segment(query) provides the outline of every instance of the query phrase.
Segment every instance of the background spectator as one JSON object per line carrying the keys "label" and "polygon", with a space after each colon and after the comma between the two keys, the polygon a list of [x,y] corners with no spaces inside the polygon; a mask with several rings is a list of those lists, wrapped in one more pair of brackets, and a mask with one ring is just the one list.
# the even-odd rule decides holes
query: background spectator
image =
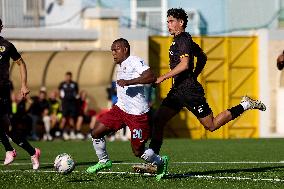
{"label": "background spectator", "polygon": [[[75,132],[74,133],[75,119],[76,119],[78,115],[77,100],[79,95],[78,94],[78,84],[74,81],[72,79],[72,73],[70,72],[66,72],[65,77],[65,81],[61,82],[59,86],[60,95],[62,107],[62,116],[61,124],[60,126],[63,131],[63,139],[66,140],[72,139],[76,139]],[[66,126],[67,122],[71,128],[67,128]]]}
{"label": "background spectator", "polygon": [[41,88],[38,96],[35,96],[31,97],[31,104],[28,110],[28,113],[31,118],[32,118],[32,122],[31,139],[34,140],[39,140],[39,138],[37,135],[37,125],[41,122],[43,121],[43,117],[49,109],[49,104],[47,100],[46,91],[46,89],[45,88]]}
{"label": "background spectator", "polygon": [[59,126],[62,116],[62,113],[60,109],[61,107],[61,106],[60,102],[58,98],[58,94],[56,90],[54,90],[49,93],[49,100],[48,98],[49,106],[49,115],[51,124],[51,128],[50,132],[53,137],[60,137],[62,134],[60,129]]}
{"label": "background spectator", "polygon": [[76,125],[76,138],[79,139],[83,139],[85,138],[83,134],[82,133],[82,127],[83,123],[87,123],[90,122],[90,117],[88,113],[89,109],[89,101],[87,92],[84,90],[83,89],[80,93],[80,98],[78,100],[78,104],[79,114],[77,118]]}

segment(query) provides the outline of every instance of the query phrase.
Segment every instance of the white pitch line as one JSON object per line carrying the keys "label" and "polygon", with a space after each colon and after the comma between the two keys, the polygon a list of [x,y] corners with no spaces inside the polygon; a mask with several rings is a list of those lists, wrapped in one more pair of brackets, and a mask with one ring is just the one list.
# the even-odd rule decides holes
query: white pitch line
{"label": "white pitch line", "polygon": [[[219,176],[214,176],[202,175],[198,175],[182,174],[181,177],[186,177],[190,178],[190,177],[194,178],[198,178],[203,179],[201,178],[210,179],[220,179],[241,180],[260,181],[279,182],[284,182],[284,180],[280,179],[270,178],[259,178],[241,177],[237,177]],[[56,171],[52,170],[0,170],[0,173],[19,172],[23,172],[36,173],[40,172],[45,173],[57,173]],[[142,174],[138,173],[128,172],[115,172],[112,171],[108,172],[99,172],[96,174],[124,174],[137,175],[154,176],[154,175],[147,173]],[[75,172],[85,172],[83,171],[72,171]],[[171,174],[169,176],[170,179],[171,175],[175,176],[173,175],[175,174]]]}
{"label": "white pitch line", "polygon": [[[8,166],[14,166],[12,165],[16,166],[29,165],[33,164],[31,163],[13,163],[9,165]],[[53,165],[53,163],[40,163],[40,165]],[[0,164],[0,166],[7,166],[7,165]]]}
{"label": "white pitch line", "polygon": [[234,162],[171,162],[174,164],[284,164],[284,161],[274,162],[270,162],[262,161],[264,162],[250,161],[238,161]]}
{"label": "white pitch line", "polygon": [[[284,164],[284,161],[276,162],[270,162],[262,161],[264,162],[249,161],[245,161],[227,162],[215,162],[211,161],[213,162],[170,162],[170,164]],[[136,163],[130,162],[117,162],[119,163],[114,162],[113,164],[120,165],[132,165],[141,164],[141,162],[134,162]],[[8,166],[14,166],[31,165],[31,163],[13,163]],[[48,163],[44,162],[46,163],[41,163],[41,165],[53,165],[53,163]],[[0,164],[0,166],[5,166],[2,164]]]}

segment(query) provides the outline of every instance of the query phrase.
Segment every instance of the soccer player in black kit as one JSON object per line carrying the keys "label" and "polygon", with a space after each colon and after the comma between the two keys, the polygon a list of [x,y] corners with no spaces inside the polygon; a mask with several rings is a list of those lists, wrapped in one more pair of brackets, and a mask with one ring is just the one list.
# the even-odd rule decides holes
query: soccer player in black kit
{"label": "soccer player in black kit", "polygon": [[[6,152],[6,156],[4,161],[4,165],[11,164],[16,156],[16,151],[11,145],[7,136],[8,135],[14,142],[25,150],[29,153],[31,157],[32,165],[33,169],[39,169],[40,161],[39,163],[40,151],[38,148],[33,148],[24,137],[22,133],[16,129],[9,130],[10,122],[9,115],[9,111],[11,104],[10,93],[11,87],[10,85],[11,83],[9,79],[10,57],[18,65],[20,69],[21,83],[21,89],[20,91],[22,98],[26,98],[26,96],[29,92],[27,85],[27,74],[26,65],[20,54],[17,51],[14,45],[0,36],[0,137],[1,141],[4,146]],[[2,21],[0,18],[0,33],[3,28]]]}
{"label": "soccer player in black kit", "polygon": [[[213,113],[206,100],[204,90],[201,84],[197,80],[197,78],[205,66],[207,59],[206,55],[203,51],[192,39],[191,35],[185,31],[187,24],[187,13],[181,8],[172,8],[167,11],[167,20],[169,33],[174,36],[173,41],[169,49],[170,67],[170,71],[163,75],[157,78],[156,83],[157,85],[167,79],[172,78],[174,79],[174,83],[171,89],[154,115],[154,123],[152,133],[152,138],[149,147],[157,154],[159,154],[163,139],[163,129],[167,122],[179,112],[184,107],[185,107],[194,114],[207,131],[208,130],[212,132],[218,129],[222,126],[241,115],[245,111],[251,109],[258,109],[262,111],[266,110],[265,105],[261,102],[253,99],[247,96],[243,97],[240,104],[222,112],[215,117],[213,117]],[[134,170],[144,172],[148,170],[141,170],[134,166]],[[194,57],[197,57],[197,62],[194,69]]]}

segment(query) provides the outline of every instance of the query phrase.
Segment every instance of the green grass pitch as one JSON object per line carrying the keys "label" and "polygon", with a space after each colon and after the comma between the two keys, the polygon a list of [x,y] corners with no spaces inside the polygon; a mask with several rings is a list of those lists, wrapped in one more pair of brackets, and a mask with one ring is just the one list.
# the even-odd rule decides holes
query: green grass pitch
{"label": "green grass pitch", "polygon": [[[98,174],[89,174],[85,172],[87,167],[96,163],[97,159],[90,140],[84,141],[70,141],[34,142],[31,144],[38,147],[42,150],[41,163],[41,167],[39,171],[33,171],[30,162],[30,158],[27,153],[15,145],[18,155],[13,164],[8,166],[3,166],[4,151],[2,146],[0,149],[2,156],[0,168],[0,188],[101,188],[121,188],[126,189],[141,188],[145,189],[152,188],[226,188],[284,188],[284,155],[284,139],[261,139],[207,140],[171,139],[166,139],[162,148],[161,155],[166,154],[170,157],[169,169],[169,173],[166,177],[160,181],[156,181],[154,176],[131,174],[132,170],[131,167],[133,163],[143,162],[132,154],[129,142],[107,142],[107,147],[110,157],[115,163],[111,169]],[[71,154],[76,163],[76,167],[74,171],[67,175],[62,175],[54,172],[53,166],[53,162],[56,156],[64,152]]]}

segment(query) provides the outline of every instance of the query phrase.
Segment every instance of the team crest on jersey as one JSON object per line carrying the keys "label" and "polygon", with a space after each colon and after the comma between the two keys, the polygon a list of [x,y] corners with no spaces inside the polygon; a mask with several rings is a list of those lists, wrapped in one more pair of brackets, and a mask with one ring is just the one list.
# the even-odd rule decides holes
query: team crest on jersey
{"label": "team crest on jersey", "polygon": [[5,46],[0,46],[0,52],[4,52],[6,50]]}

